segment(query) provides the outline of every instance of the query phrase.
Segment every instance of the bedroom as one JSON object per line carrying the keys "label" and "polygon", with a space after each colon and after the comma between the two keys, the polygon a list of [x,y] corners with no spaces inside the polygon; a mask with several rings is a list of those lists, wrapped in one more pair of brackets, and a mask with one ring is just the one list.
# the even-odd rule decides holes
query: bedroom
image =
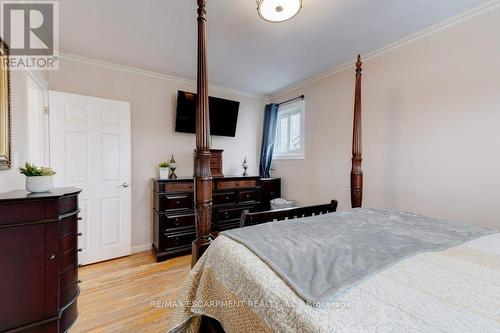
{"label": "bedroom", "polygon": [[[500,168],[498,93],[500,83],[499,2],[478,0],[398,2],[336,1],[303,0],[296,16],[278,23],[267,22],[257,10],[255,1],[206,1],[207,30],[208,96],[239,102],[235,136],[202,136],[176,131],[179,91],[194,93],[207,88],[201,76],[197,86],[197,1],[62,1],[56,2],[53,23],[58,54],[57,67],[28,72],[10,61],[10,93],[2,93],[0,156],[4,157],[0,178],[1,205],[2,269],[10,279],[2,284],[2,294],[19,290],[43,303],[40,292],[59,279],[35,277],[32,271],[45,266],[45,257],[36,266],[17,260],[26,267],[12,269],[12,253],[23,241],[7,242],[19,230],[9,223],[36,209],[11,210],[13,191],[25,189],[27,177],[18,172],[26,161],[54,168],[54,186],[84,188],[79,196],[78,247],[79,278],[78,316],[70,331],[167,331],[176,308],[164,304],[176,300],[191,268],[190,243],[195,234],[195,196],[198,204],[229,200],[230,210],[215,210],[208,222],[217,228],[228,213],[227,228],[237,226],[243,209],[268,210],[270,199],[279,196],[294,201],[300,207],[337,202],[340,215],[351,210],[351,168],[356,54],[362,54],[360,121],[362,133],[363,207],[408,211],[432,218],[499,230],[500,179],[495,172]],[[439,306],[432,314],[421,308],[407,309],[415,317],[436,315],[427,326],[409,326],[413,331],[453,331],[452,320],[464,330],[498,331],[499,243],[491,242],[487,258],[458,265],[489,285],[487,290],[451,288],[444,297],[428,304]],[[303,95],[302,99],[278,106],[278,111],[300,111],[299,147],[288,156],[274,156],[270,169],[273,182],[269,185],[260,170],[264,127],[266,105],[287,101]],[[170,162],[174,158],[178,180],[164,180],[163,184],[180,184],[184,197],[173,199],[189,206],[178,223],[188,223],[189,235],[178,239],[155,231],[155,195],[162,195],[154,186],[161,162]],[[219,170],[225,177],[214,181],[214,188],[196,196],[193,190],[193,148],[223,149]],[[0,331],[21,327],[55,316],[20,310],[23,300],[13,306],[1,300]],[[81,121],[103,121],[115,129],[102,141],[84,141],[81,136],[95,137],[100,127],[64,121],[71,117]],[[164,241],[181,242],[183,247],[171,245],[158,264],[151,249],[156,236]],[[398,316],[378,325],[400,331],[416,322]],[[107,192],[99,192],[99,164],[110,177]],[[444,293],[441,284],[421,275],[422,285]],[[359,320],[361,326],[347,331],[376,330],[376,324]],[[347,323],[365,312],[344,309]],[[99,211],[91,201],[104,196],[107,207]],[[86,117],[101,107],[110,111],[99,118]],[[281,331],[263,315],[254,322],[265,321],[269,330]],[[212,229],[198,222],[198,237]],[[238,331],[222,318],[218,318],[226,331]],[[294,331],[319,331],[312,323]],[[257,194],[258,200],[244,201],[240,196]],[[448,307],[453,301],[466,304],[451,311]],[[372,284],[389,270],[361,283]],[[244,159],[249,177],[242,180]],[[10,40],[2,23],[2,40]],[[448,249],[457,257],[462,247]],[[31,202],[28,197],[19,200],[18,206]],[[236,188],[241,181],[249,181],[244,189]],[[10,125],[6,103],[10,94]],[[389,269],[409,264],[405,259]],[[274,271],[261,265],[263,275]],[[11,41],[11,59],[17,58]],[[28,249],[18,256],[33,256]],[[32,272],[21,280],[19,272]],[[213,185],[207,181],[195,190]],[[24,232],[24,241],[35,242]],[[398,315],[406,304],[397,304]],[[63,104],[71,105],[63,115]],[[277,126],[274,131],[291,132]],[[110,154],[100,153],[103,148],[110,149]],[[253,201],[263,204],[256,209]]]}

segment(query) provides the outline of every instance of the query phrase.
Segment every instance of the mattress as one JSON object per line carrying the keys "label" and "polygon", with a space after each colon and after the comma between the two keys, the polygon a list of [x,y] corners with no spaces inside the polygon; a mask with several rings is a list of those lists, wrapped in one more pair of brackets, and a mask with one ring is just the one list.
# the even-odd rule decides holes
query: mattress
{"label": "mattress", "polygon": [[236,332],[500,332],[500,233],[479,238],[443,251],[422,253],[406,259],[384,270],[372,275],[344,293],[336,300],[323,307],[313,307],[304,302],[270,267],[242,244],[222,235],[216,239],[192,270],[176,302],[170,304],[174,309],[168,332],[196,332],[200,324],[200,314],[217,319],[227,333]]}

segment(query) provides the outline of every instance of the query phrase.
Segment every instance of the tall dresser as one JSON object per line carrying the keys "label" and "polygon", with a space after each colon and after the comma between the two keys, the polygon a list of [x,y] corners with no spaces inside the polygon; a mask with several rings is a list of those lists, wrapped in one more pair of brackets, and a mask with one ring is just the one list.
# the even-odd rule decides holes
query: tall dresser
{"label": "tall dresser", "polygon": [[[153,179],[154,185],[153,195],[154,199],[154,207],[153,211],[154,221],[154,238],[153,249],[158,262],[174,256],[189,253],[191,249],[191,243],[195,238],[196,234],[195,227],[194,202],[194,178],[184,178],[169,180]],[[257,176],[237,176],[235,177],[213,177],[213,186],[212,231],[217,232],[239,227],[242,210],[259,211],[269,210],[270,200],[281,196],[281,178],[261,178]]]}
{"label": "tall dresser", "polygon": [[77,242],[78,200],[79,189],[71,188],[60,188],[46,193],[30,194],[25,191],[14,191],[0,194],[0,332],[66,332],[77,318],[77,300],[80,290],[78,284]]}

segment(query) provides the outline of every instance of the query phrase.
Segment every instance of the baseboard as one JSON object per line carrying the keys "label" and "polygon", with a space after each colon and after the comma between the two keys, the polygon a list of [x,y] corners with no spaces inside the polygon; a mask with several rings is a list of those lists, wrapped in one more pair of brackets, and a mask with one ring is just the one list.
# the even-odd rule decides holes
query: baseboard
{"label": "baseboard", "polygon": [[146,244],[135,246],[132,247],[132,254],[140,253],[142,252],[151,251],[151,244],[147,243],[149,244]]}

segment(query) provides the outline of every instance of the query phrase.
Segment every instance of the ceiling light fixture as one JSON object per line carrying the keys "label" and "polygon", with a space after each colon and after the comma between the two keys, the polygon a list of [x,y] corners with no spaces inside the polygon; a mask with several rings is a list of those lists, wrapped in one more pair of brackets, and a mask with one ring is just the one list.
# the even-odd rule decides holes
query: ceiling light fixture
{"label": "ceiling light fixture", "polygon": [[260,17],[265,20],[271,22],[280,22],[285,21],[292,18],[297,15],[302,7],[302,0],[256,0],[257,4],[257,10]]}

